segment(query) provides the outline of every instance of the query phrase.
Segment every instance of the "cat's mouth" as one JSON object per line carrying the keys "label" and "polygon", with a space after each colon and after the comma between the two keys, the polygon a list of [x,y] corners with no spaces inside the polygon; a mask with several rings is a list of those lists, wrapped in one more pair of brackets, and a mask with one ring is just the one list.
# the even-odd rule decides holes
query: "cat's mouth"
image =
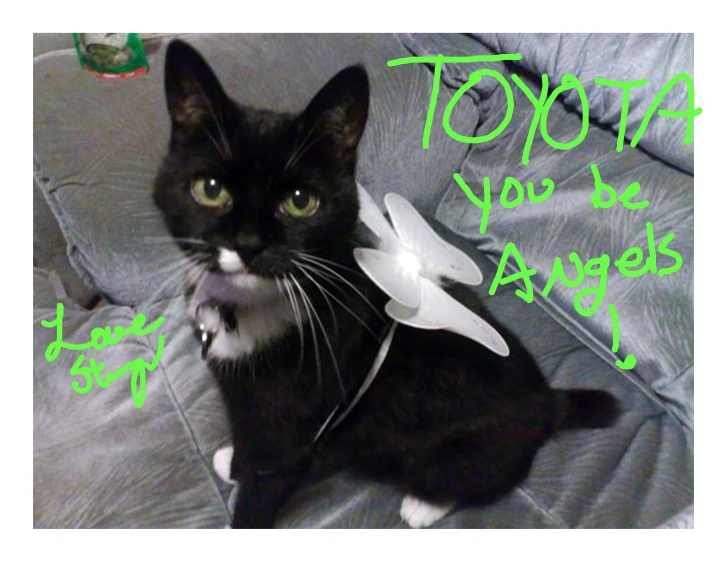
{"label": "cat's mouth", "polygon": [[202,283],[204,291],[209,297],[228,302],[246,302],[260,298],[265,299],[270,297],[273,293],[277,293],[277,285],[274,281],[252,272],[248,266],[244,263],[239,254],[235,251],[220,247],[217,254],[216,267],[209,267]]}
{"label": "cat's mouth", "polygon": [[280,295],[278,286],[275,281],[250,272],[246,270],[234,272],[210,272],[205,275],[197,291],[197,300],[211,299],[215,301],[238,305],[246,307],[263,304],[278,299]]}
{"label": "cat's mouth", "polygon": [[245,291],[253,291],[266,285],[269,281],[262,277],[251,272],[243,266],[243,269],[235,272],[223,272],[223,277],[226,283],[237,289]]}
{"label": "cat's mouth", "polygon": [[241,279],[249,277],[256,277],[256,275],[250,272],[247,268],[243,266],[242,268],[236,271],[230,272],[222,270],[222,275],[227,279],[231,281],[237,279]]}

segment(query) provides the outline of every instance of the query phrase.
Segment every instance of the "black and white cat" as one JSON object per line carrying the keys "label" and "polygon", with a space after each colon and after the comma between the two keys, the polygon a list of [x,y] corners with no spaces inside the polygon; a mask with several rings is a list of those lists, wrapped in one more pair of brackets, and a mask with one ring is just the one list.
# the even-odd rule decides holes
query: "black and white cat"
{"label": "black and white cat", "polygon": [[172,127],[170,147],[156,178],[154,196],[170,232],[197,272],[187,291],[190,314],[200,329],[204,355],[223,395],[231,426],[233,448],[219,451],[214,460],[218,470],[243,483],[234,512],[233,528],[271,527],[282,504],[306,479],[344,468],[394,483],[407,493],[400,514],[413,527],[430,525],[458,504],[490,502],[508,492],[526,477],[538,448],[560,429],[609,427],[618,417],[618,402],[609,394],[598,390],[551,390],[527,350],[464,291],[455,295],[498,329],[511,349],[506,359],[467,339],[448,332],[419,330],[400,325],[377,378],[345,420],[333,430],[317,435],[333,412],[345,409],[371,368],[391,322],[382,314],[387,298],[361,273],[353,259],[354,234],[359,208],[355,179],[356,153],[367,120],[369,97],[368,73],[360,66],[346,68],[329,81],[298,116],[242,107],[230,99],[203,58],[189,45],[176,40],[167,47],[165,86]]}

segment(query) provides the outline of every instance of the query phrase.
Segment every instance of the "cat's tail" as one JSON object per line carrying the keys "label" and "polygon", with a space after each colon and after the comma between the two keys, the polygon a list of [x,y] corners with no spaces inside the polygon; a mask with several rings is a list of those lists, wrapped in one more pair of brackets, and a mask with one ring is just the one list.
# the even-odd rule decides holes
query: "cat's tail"
{"label": "cat's tail", "polygon": [[584,428],[593,429],[610,427],[615,423],[621,412],[618,400],[611,394],[605,391],[597,390],[556,390],[557,413],[556,430],[563,430]]}

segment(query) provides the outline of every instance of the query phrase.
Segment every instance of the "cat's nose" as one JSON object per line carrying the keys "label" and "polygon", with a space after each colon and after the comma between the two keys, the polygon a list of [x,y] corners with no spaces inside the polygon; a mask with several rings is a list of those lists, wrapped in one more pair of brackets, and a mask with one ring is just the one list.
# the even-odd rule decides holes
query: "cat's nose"
{"label": "cat's nose", "polygon": [[235,237],[235,249],[245,263],[250,263],[257,255],[261,253],[264,247],[260,238],[257,234],[241,233]]}
{"label": "cat's nose", "polygon": [[255,247],[261,245],[261,239],[257,234],[245,232],[240,232],[235,237],[235,242],[238,246],[245,247]]}

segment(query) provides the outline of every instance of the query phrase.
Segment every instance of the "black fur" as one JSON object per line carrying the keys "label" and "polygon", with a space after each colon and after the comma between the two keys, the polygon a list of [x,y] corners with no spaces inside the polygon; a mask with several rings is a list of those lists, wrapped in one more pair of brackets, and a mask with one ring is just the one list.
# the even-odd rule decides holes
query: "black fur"
{"label": "black fur", "polygon": [[[552,391],[527,350],[476,302],[477,312],[500,330],[512,351],[506,359],[467,339],[448,332],[397,327],[391,349],[378,377],[348,418],[313,445],[318,430],[337,404],[342,409],[359,388],[391,323],[381,316],[388,299],[359,272],[352,255],[358,204],[354,175],[356,149],[367,121],[369,90],[367,75],[362,67],[348,67],[330,81],[301,115],[285,115],[241,107],[230,100],[199,53],[177,40],[168,47],[165,81],[172,124],[171,146],[156,179],[155,200],[182,248],[211,271],[218,269],[214,253],[219,246],[236,249],[251,273],[271,279],[291,274],[306,291],[330,341],[326,342],[319,327],[305,326],[302,337],[294,324],[285,335],[238,361],[209,361],[227,405],[234,447],[232,476],[243,482],[232,527],[271,527],[281,506],[306,477],[345,467],[398,484],[404,490],[431,501],[488,502],[506,493],[526,477],[538,448],[559,429],[607,427],[619,414],[616,400],[604,391]],[[214,177],[226,186],[234,201],[228,209],[202,208],[190,195],[190,184],[199,177]],[[308,219],[293,219],[280,211],[281,200],[300,187],[320,195],[320,209]],[[325,260],[316,271],[306,270],[329,294],[322,292],[294,263],[301,251]],[[249,244],[250,235],[258,235],[257,243]],[[187,243],[187,239],[203,240],[205,244]],[[317,331],[317,353],[313,335]]]}

